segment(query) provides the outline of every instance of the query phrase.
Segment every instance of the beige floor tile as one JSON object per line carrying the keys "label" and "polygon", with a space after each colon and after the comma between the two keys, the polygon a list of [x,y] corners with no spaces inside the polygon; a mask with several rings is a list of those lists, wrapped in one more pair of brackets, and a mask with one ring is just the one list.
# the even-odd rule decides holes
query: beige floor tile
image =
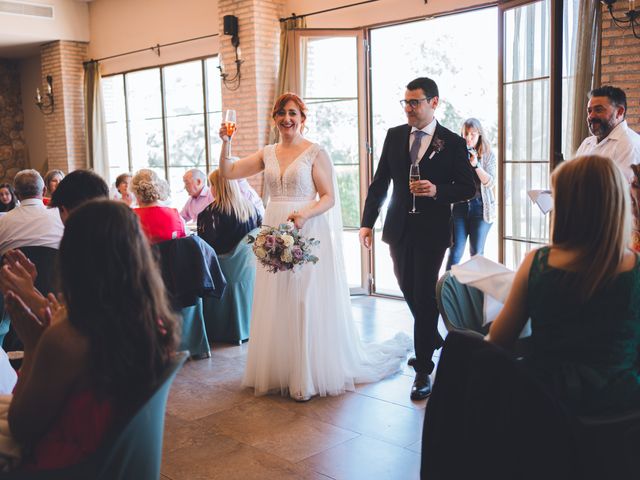
{"label": "beige floor tile", "polygon": [[418,441],[421,437],[424,418],[424,409],[402,406],[382,400],[364,395],[353,393],[348,393],[337,397],[317,397],[306,403],[298,403],[282,398],[274,397],[268,399],[284,408],[305,416],[374,438],[382,440],[404,448]]}
{"label": "beige floor tile", "polygon": [[207,426],[213,432],[231,437],[238,441],[242,442],[278,456],[292,462],[297,462],[353,438],[358,437],[358,433],[337,427],[333,425],[313,419],[277,405],[264,399],[259,399],[254,402],[248,402],[231,409],[210,416],[201,420],[202,424]]}
{"label": "beige floor tile", "polygon": [[285,460],[280,457],[242,443],[224,435],[210,435],[205,443],[201,442],[169,452],[163,458],[162,473],[174,480],[281,480],[298,480],[302,479],[317,480],[326,480],[326,476],[321,475],[303,465],[299,465]]}
{"label": "beige floor tile", "polygon": [[399,447],[367,437],[361,436],[305,460],[301,463],[314,471],[324,474],[336,480],[415,480],[419,478],[420,460],[420,455],[404,448]]}
{"label": "beige floor tile", "polygon": [[195,420],[236,406],[252,399],[252,397],[245,392],[241,391],[231,391],[215,385],[207,385],[193,379],[180,376],[176,379],[169,395],[167,407],[167,413],[178,417],[184,420]]}
{"label": "beige floor tile", "polygon": [[414,375],[404,375],[399,373],[393,376],[376,383],[358,385],[356,388],[357,392],[361,394],[400,405],[416,408],[424,408],[426,404],[426,400],[418,401],[412,401],[410,398],[410,392],[414,379]]}

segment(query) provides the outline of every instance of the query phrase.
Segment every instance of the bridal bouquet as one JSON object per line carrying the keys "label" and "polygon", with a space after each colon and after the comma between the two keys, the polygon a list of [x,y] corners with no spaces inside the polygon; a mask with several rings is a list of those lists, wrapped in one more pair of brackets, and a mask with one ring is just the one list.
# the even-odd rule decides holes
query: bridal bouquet
{"label": "bridal bouquet", "polygon": [[293,270],[297,267],[309,262],[315,264],[319,259],[311,253],[312,248],[320,243],[317,239],[303,237],[291,222],[281,224],[276,228],[264,224],[256,236],[248,235],[248,243],[253,245],[253,251],[259,261],[269,272],[276,273],[280,271]]}

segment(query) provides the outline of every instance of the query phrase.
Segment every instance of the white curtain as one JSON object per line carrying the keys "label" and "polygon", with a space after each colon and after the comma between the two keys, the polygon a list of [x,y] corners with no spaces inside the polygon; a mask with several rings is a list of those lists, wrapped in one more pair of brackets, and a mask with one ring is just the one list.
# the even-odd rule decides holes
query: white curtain
{"label": "white curtain", "polygon": [[85,111],[85,125],[88,167],[103,177],[109,183],[109,167],[107,143],[107,131],[105,118],[104,101],[101,86],[100,66],[98,62],[93,61],[85,64],[84,87]]}

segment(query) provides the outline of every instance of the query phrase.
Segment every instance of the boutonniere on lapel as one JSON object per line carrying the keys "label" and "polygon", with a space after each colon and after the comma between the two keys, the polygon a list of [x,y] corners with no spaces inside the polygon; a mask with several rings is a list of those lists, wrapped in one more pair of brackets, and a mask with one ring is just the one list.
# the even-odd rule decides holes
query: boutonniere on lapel
{"label": "boutonniere on lapel", "polygon": [[432,151],[428,159],[432,159],[436,154],[441,152],[445,147],[445,143],[444,140],[436,136],[434,136],[431,143]]}

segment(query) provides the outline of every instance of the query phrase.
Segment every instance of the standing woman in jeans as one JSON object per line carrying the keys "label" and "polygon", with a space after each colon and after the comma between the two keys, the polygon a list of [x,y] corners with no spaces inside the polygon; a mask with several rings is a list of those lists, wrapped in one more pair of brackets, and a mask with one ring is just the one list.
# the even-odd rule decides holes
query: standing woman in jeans
{"label": "standing woman in jeans", "polygon": [[491,149],[480,122],[474,118],[469,118],[463,124],[461,134],[466,141],[469,154],[469,160],[476,173],[479,187],[471,200],[460,202],[453,205],[452,213],[453,243],[450,249],[447,265],[447,271],[453,265],[458,264],[464,252],[467,236],[469,239],[471,256],[478,254],[484,254],[484,247],[487,235],[496,214],[494,187],[496,180],[496,159]]}

